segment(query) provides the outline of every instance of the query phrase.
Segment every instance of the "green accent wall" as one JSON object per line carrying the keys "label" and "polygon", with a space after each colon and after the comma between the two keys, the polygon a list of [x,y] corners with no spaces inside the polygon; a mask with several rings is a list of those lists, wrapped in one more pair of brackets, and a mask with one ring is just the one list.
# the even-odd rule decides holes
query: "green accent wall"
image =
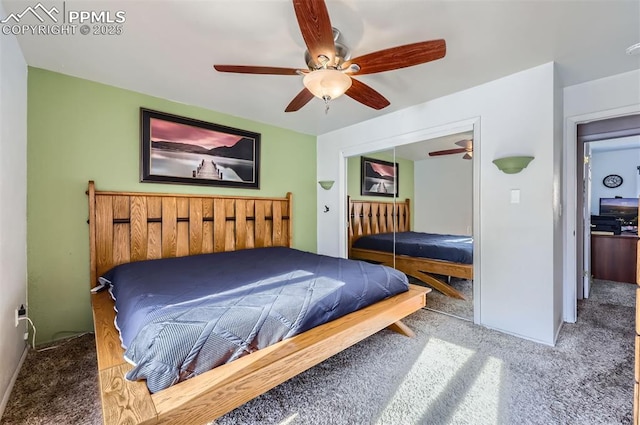
{"label": "green accent wall", "polygon": [[[398,192],[400,200],[410,199],[411,228],[413,229],[414,221],[414,162],[410,160],[399,158],[394,159],[398,163],[399,177],[399,187]],[[393,199],[389,197],[361,196],[361,155],[347,158],[347,194],[353,199],[357,199],[387,202]],[[394,162],[393,151],[383,151],[364,155],[365,157]]]}
{"label": "green accent wall", "polygon": [[[255,196],[283,196],[288,192],[293,192],[293,240],[295,248],[315,252],[317,243],[316,220],[316,137],[208,110],[31,67],[28,72],[28,112],[27,181],[28,215],[27,229],[29,314],[37,327],[37,343],[43,343],[93,329],[90,305],[89,280],[88,203],[86,192],[88,180],[95,180],[97,190],[191,193]],[[260,190],[146,183],[139,183],[140,121],[140,107],[146,108],[261,133]]]}

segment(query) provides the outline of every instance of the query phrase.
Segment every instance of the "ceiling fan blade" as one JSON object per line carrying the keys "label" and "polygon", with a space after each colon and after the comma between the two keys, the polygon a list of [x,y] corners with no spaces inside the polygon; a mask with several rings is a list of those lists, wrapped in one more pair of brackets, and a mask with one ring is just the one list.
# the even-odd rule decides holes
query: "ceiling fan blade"
{"label": "ceiling fan blade", "polygon": [[429,152],[429,156],[436,156],[454,154],[463,153],[467,153],[467,149],[465,148],[456,148],[452,149],[444,150]]}
{"label": "ceiling fan blade", "polygon": [[271,67],[255,66],[233,65],[214,65],[214,69],[220,72],[240,73],[249,74],[259,74],[282,75],[300,75],[301,70],[292,68]]}
{"label": "ceiling fan blade", "polygon": [[446,45],[445,40],[441,39],[434,40],[421,42],[399,46],[367,54],[350,60],[343,65],[343,69],[347,68],[352,64],[358,65],[360,69],[353,74],[360,75],[378,73],[417,65],[442,58],[446,55]]}
{"label": "ceiling fan blade", "polygon": [[454,143],[457,145],[463,147],[469,150],[473,149],[472,148],[472,141],[471,139],[467,139],[465,140],[461,140]]}
{"label": "ceiling fan blade", "polygon": [[284,112],[292,112],[297,111],[308,103],[314,96],[308,89],[304,88],[290,103],[286,108]]}
{"label": "ceiling fan blade", "polygon": [[324,56],[328,59],[328,63],[333,64],[335,56],[335,46],[332,27],[327,9],[324,0],[293,0],[293,5],[300,29],[304,40],[313,62],[323,66],[325,64],[317,58]]}
{"label": "ceiling fan blade", "polygon": [[469,152],[467,152],[463,157],[463,159],[467,160],[471,160],[473,157],[471,153]]}
{"label": "ceiling fan blade", "polygon": [[352,84],[345,94],[355,100],[365,105],[377,110],[383,109],[391,103],[383,96],[367,85],[357,80],[352,78]]}

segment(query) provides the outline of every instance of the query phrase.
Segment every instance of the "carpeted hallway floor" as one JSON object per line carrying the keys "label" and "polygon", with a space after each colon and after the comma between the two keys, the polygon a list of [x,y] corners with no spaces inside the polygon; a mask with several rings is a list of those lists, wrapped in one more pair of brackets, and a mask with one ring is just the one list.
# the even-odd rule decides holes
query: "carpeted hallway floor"
{"label": "carpeted hallway floor", "polygon": [[[575,324],[565,324],[555,347],[549,347],[474,325],[469,322],[426,310],[414,314],[405,321],[417,334],[413,340],[385,330],[350,348],[215,421],[216,425],[239,424],[384,424],[394,425],[427,424],[574,424],[579,425],[630,424],[632,420],[633,356],[635,285],[595,281],[591,299],[579,302],[579,321]],[[41,352],[31,351],[22,369],[1,424],[100,424],[101,418],[98,396],[93,335],[86,335],[70,341],[56,349]]]}

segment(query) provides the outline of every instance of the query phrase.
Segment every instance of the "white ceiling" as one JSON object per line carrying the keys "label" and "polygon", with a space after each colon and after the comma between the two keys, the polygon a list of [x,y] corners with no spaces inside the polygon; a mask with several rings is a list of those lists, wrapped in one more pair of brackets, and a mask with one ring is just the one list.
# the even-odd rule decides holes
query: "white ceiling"
{"label": "white ceiling", "polygon": [[[284,113],[284,108],[303,87],[300,76],[243,75],[219,73],[213,70],[212,64],[261,65],[299,68],[304,66],[304,45],[290,0],[219,0],[209,1],[147,0],[57,1],[41,0],[46,7],[56,6],[61,10],[125,11],[126,15],[122,35],[18,36],[19,41],[28,65],[47,69],[310,134],[317,135],[464,89],[551,61],[556,61],[562,84],[567,86],[640,68],[640,55],[625,55],[625,48],[640,41],[640,1],[610,0],[463,1],[445,0],[326,0],[332,25],[341,31],[354,56],[413,42],[442,38],[447,41],[447,56],[442,60],[404,69],[359,78],[389,99],[392,105],[380,111],[370,109],[345,96],[333,101],[329,113],[325,115],[323,102],[316,98],[298,112]],[[38,1],[2,0],[6,13],[18,13]]]}

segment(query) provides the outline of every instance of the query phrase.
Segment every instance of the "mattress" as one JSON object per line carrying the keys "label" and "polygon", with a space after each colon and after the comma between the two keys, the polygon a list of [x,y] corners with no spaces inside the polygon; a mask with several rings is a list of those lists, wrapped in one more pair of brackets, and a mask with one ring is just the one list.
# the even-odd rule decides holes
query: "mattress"
{"label": "mattress", "polygon": [[402,255],[467,264],[473,264],[473,238],[466,236],[413,232],[397,232],[395,233],[383,233],[364,236],[357,239],[352,246],[357,248],[388,252],[394,252],[398,255]]}
{"label": "mattress", "polygon": [[408,290],[408,281],[404,274],[391,268],[364,262],[319,255],[283,247],[273,247],[136,262],[116,266],[101,277],[101,281],[110,285],[110,292],[115,301],[116,321],[127,361],[134,366],[126,377],[131,380],[145,379],[150,392],[156,392],[194,376],[391,296]]}

